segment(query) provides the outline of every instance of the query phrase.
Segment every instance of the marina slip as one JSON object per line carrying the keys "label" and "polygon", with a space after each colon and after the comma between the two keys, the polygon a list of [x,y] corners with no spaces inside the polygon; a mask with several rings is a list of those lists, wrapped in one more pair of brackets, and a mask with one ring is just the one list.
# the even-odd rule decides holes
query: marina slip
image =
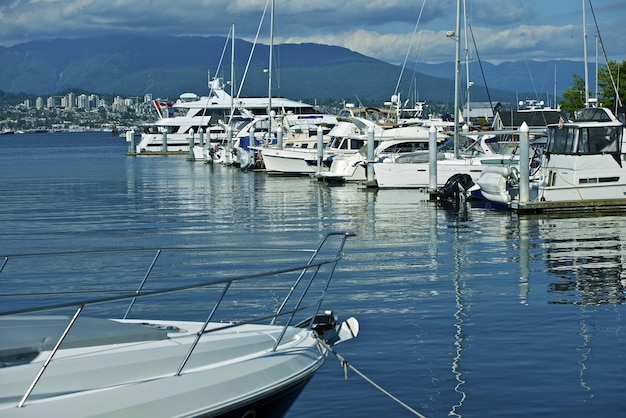
{"label": "marina slip", "polygon": [[[313,247],[330,231],[348,231],[354,235],[347,238],[323,301],[340,320],[358,318],[359,336],[326,351],[326,362],[293,360],[309,371],[320,365],[286,413],[285,417],[448,417],[525,417],[529,416],[612,417],[626,414],[622,395],[626,389],[624,349],[626,217],[613,214],[526,215],[430,201],[425,191],[406,189],[362,189],[353,184],[332,185],[306,177],[277,176],[215,164],[190,163],[185,156],[127,157],[125,140],[106,133],[47,133],[3,136],[0,157],[0,258],[10,257],[0,273],[0,305],[3,313],[27,309],[24,299],[46,304],[60,293],[75,292],[83,287],[100,288],[101,292],[72,296],[72,302],[133,294],[147,271],[146,264],[125,270],[146,249],[164,250],[146,284],[158,278],[169,288],[282,269],[292,258],[264,256],[263,248],[296,250]],[[137,303],[134,318],[165,319],[202,326],[219,295],[191,289],[182,299],[177,292],[160,296],[157,308]],[[224,320],[232,320],[232,312],[257,313],[268,300],[280,308],[279,284],[271,279],[259,287],[242,283],[242,294],[262,297],[232,298]],[[95,253],[96,264],[43,264],[39,262],[16,262],[14,254]],[[64,362],[54,358],[21,407],[26,412],[40,401],[37,395]],[[214,254],[190,257],[189,250],[218,246],[235,250],[235,256],[227,258]],[[86,305],[85,315],[103,319],[111,313],[102,305]],[[303,329],[289,328],[287,334],[306,345],[312,335]],[[146,332],[161,337],[174,329],[142,326]],[[171,396],[162,412],[191,398]],[[21,396],[0,394],[3,404],[13,400],[17,410]],[[192,355],[181,376],[198,366]],[[15,365],[6,360],[0,364],[0,376]],[[168,270],[158,269],[167,260]]]}

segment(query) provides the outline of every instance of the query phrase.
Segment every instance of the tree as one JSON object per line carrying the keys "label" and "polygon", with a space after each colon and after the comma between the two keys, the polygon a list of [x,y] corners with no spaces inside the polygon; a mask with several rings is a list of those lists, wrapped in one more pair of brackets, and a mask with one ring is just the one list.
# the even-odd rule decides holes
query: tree
{"label": "tree", "polygon": [[[614,61],[609,61],[608,66],[600,68],[598,72],[598,85],[600,106],[606,107],[614,109],[621,104],[623,107],[623,100],[626,96],[626,61],[624,61],[620,64]],[[614,82],[618,90],[620,101],[616,100]]]}
{"label": "tree", "polygon": [[575,74],[573,74],[573,85],[563,92],[563,100],[559,104],[563,112],[567,114],[571,114],[584,108],[585,106],[585,83],[583,79]]}

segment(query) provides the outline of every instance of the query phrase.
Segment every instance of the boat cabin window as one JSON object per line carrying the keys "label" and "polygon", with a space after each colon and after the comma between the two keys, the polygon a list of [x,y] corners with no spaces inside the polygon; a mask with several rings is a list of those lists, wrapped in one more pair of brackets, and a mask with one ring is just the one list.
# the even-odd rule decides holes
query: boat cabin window
{"label": "boat cabin window", "polygon": [[355,138],[350,138],[334,137],[328,142],[327,147],[338,149],[351,150],[359,150],[367,141]]}
{"label": "boat cabin window", "polygon": [[366,141],[360,139],[350,138],[350,144],[349,149],[353,150],[357,150],[361,148],[366,142]]}
{"label": "boat cabin window", "polygon": [[500,142],[499,142],[498,138],[494,137],[492,138],[488,138],[484,141],[492,151],[493,152],[497,154],[504,154],[504,149]]}
{"label": "boat cabin window", "polygon": [[396,143],[385,149],[384,152],[393,153],[403,153],[410,152],[428,150],[428,142],[416,142],[410,141],[408,142]]}
{"label": "boat cabin window", "polygon": [[558,128],[554,127],[549,129],[549,135],[547,147],[548,152],[560,154],[592,154],[615,153],[620,152],[622,126],[578,127],[570,127]]}
{"label": "boat cabin window", "polygon": [[574,128],[562,128],[558,129],[550,129],[549,142],[547,151],[560,154],[572,153],[574,149]]}
{"label": "boat cabin window", "polygon": [[[596,128],[590,128],[581,130],[581,137],[588,137],[589,145],[589,153],[614,153],[619,152],[620,136],[622,130],[621,127],[598,127]],[[579,152],[584,152],[581,148]]]}

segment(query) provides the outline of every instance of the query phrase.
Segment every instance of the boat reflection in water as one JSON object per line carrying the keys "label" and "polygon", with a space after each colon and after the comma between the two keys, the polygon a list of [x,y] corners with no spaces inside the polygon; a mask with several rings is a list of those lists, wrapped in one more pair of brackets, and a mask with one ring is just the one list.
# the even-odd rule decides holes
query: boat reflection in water
{"label": "boat reflection in water", "polygon": [[554,274],[556,280],[548,285],[549,303],[590,305],[611,304],[622,304],[625,298],[626,272],[624,266],[626,251],[626,227],[621,217],[583,218],[551,218],[539,221],[544,224],[545,244],[548,249],[545,256],[548,271]]}

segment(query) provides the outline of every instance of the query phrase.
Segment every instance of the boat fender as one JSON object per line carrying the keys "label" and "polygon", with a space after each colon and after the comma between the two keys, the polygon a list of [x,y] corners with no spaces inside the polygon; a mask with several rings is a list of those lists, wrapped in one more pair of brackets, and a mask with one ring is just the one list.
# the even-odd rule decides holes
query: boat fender
{"label": "boat fender", "polygon": [[240,167],[244,169],[249,167],[251,163],[251,159],[249,153],[245,150],[241,148],[240,147],[237,151],[237,158],[240,164]]}

